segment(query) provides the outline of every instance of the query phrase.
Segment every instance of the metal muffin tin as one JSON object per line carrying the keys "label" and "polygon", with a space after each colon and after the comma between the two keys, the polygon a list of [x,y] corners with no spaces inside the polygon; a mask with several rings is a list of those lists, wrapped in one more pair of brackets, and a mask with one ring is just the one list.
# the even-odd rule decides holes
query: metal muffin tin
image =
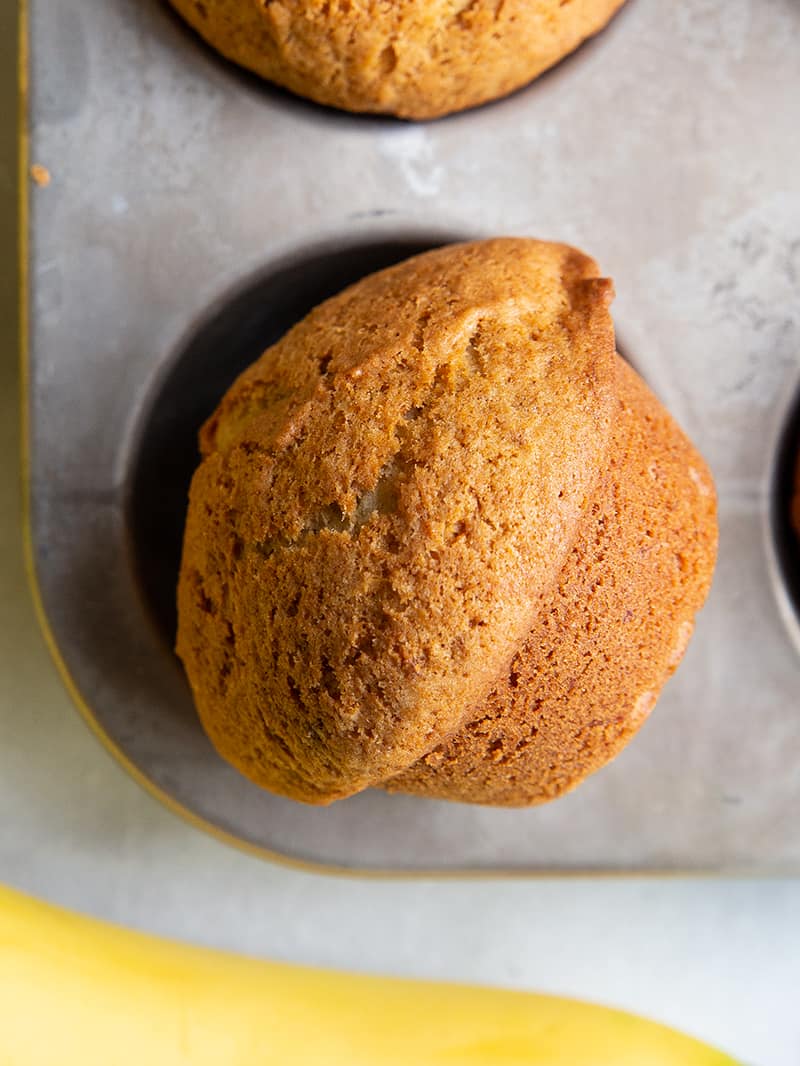
{"label": "metal muffin tin", "polygon": [[[265,854],[358,871],[797,871],[800,867],[800,659],[783,622],[800,612],[800,551],[785,529],[786,457],[800,438],[800,200],[797,195],[800,7],[792,0],[687,0],[679,5],[631,0],[606,31],[523,92],[479,110],[425,125],[346,115],[311,105],[253,79],[221,61],[156,0],[30,0],[30,160],[51,170],[51,184],[30,191],[29,486],[31,533],[40,593],[58,656],[84,712],[124,763],[160,797],[202,824]],[[369,792],[326,809],[311,809],[261,792],[218,759],[201,730],[172,647],[175,569],[196,428],[236,372],[319,299],[378,266],[455,237],[511,233],[563,239],[589,250],[618,284],[615,311],[629,355],[710,460],[720,493],[721,553],[715,584],[685,660],[641,734],[619,758],[571,795],[551,805],[527,811],[490,810]]]}

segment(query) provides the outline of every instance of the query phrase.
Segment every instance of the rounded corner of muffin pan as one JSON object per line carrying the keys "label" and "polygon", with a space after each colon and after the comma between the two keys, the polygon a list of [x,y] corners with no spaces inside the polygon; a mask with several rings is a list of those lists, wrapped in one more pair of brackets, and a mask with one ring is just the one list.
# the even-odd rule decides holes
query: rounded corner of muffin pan
{"label": "rounded corner of muffin pan", "polygon": [[800,374],[797,375],[788,400],[781,412],[776,433],[770,449],[770,464],[767,481],[765,514],[765,536],[770,576],[778,608],[794,648],[800,655],[800,531],[793,526],[791,511],[800,465]]}

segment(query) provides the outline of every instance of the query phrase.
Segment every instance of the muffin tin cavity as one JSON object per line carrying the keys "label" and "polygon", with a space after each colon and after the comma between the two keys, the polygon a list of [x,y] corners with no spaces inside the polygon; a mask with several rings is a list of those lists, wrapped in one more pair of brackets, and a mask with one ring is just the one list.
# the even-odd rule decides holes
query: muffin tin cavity
{"label": "muffin tin cavity", "polygon": [[798,388],[786,414],[778,436],[769,486],[769,505],[767,531],[773,564],[773,575],[779,606],[797,650],[800,654],[800,531],[792,519],[792,506],[798,485],[798,471],[800,467],[800,388]]}

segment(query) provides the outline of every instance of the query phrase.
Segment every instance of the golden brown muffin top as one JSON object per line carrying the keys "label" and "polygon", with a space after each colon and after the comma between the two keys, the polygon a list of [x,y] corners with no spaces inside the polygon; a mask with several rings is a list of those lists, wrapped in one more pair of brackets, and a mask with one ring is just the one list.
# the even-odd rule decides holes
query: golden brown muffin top
{"label": "golden brown muffin top", "polygon": [[196,30],[228,58],[302,95],[347,110],[396,114],[408,118],[430,118],[483,103],[518,89],[573,50],[587,37],[599,31],[622,5],[621,0],[374,0],[170,0]]}
{"label": "golden brown muffin top", "polygon": [[203,461],[192,483],[180,587],[178,643],[205,727],[218,749],[248,776],[273,790],[313,802],[326,802],[376,783],[414,762],[462,724],[503,674],[534,623],[537,596],[554,584],[608,449],[616,377],[613,328],[608,310],[612,289],[591,259],[566,246],[521,239],[503,239],[441,248],[369,277],[314,310],[238,379],[201,433]]}

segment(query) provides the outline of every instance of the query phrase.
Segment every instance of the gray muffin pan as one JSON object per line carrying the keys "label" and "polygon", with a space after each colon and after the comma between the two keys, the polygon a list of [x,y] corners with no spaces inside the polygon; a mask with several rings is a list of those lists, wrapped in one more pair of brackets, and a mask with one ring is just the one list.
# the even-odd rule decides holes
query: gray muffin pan
{"label": "gray muffin pan", "polygon": [[[791,638],[800,632],[800,551],[787,526],[790,456],[800,441],[800,140],[797,136],[799,6],[791,0],[631,0],[606,31],[525,91],[479,110],[425,125],[336,114],[264,85],[218,59],[157,0],[30,0],[30,159],[53,174],[48,188],[31,187],[29,304],[30,524],[39,588],[58,656],[87,717],[124,763],[161,798],[203,825],[264,853],[327,867],[397,872],[800,871],[800,658]],[[175,581],[185,498],[199,424],[237,372],[317,301],[375,268],[460,236],[528,234],[573,242],[593,254],[616,282],[625,350],[711,462],[720,494],[721,548],[716,581],[685,660],[641,734],[617,760],[564,800],[529,811],[494,810],[371,793],[319,810],[261,793],[217,757],[199,726],[173,647]]]}

